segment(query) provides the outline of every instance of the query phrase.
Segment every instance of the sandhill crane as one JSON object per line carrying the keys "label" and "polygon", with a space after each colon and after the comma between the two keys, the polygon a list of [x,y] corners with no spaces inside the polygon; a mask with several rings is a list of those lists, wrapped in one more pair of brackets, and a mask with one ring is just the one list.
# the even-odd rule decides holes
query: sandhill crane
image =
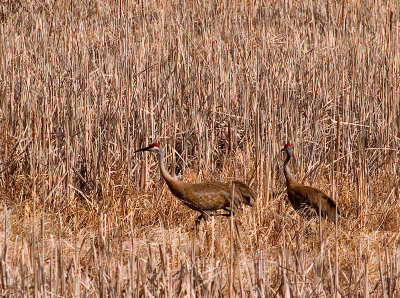
{"label": "sandhill crane", "polygon": [[308,186],[303,185],[296,181],[290,172],[288,164],[293,153],[293,148],[290,144],[286,144],[282,149],[286,154],[286,158],[283,164],[284,174],[286,179],[287,187],[287,192],[289,200],[294,209],[300,214],[307,218],[311,218],[311,213],[306,211],[309,209],[314,209],[318,215],[320,212],[322,217],[326,217],[331,221],[335,222],[336,214],[340,214],[339,210],[337,209],[334,201],[327,195],[321,191],[315,188]]}
{"label": "sandhill crane", "polygon": [[[186,183],[178,180],[170,176],[166,170],[164,165],[165,151],[160,147],[158,143],[154,143],[144,148],[140,149],[134,152],[148,151],[157,153],[159,160],[159,165],[160,171],[172,194],[176,197],[188,207],[201,213],[196,220],[196,226],[200,223],[201,219],[207,220],[211,216],[215,215],[230,216],[235,211],[239,210],[243,203],[250,206],[253,206],[255,201],[255,197],[251,190],[247,185],[240,181],[232,181],[232,183],[209,182],[201,183]],[[216,211],[221,209],[226,211],[229,213],[219,214],[213,213]],[[234,194],[233,201],[232,198],[232,189]]]}

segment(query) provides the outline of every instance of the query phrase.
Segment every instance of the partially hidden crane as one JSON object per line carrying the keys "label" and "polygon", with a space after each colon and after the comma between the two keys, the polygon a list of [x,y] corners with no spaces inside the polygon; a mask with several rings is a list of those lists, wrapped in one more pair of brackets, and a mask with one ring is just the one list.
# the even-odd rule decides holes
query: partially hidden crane
{"label": "partially hidden crane", "polygon": [[[172,194],[188,207],[196,211],[200,212],[200,214],[196,220],[196,225],[200,224],[201,219],[207,220],[211,216],[217,215],[230,216],[236,211],[241,209],[242,204],[253,206],[255,202],[255,196],[249,187],[244,183],[240,181],[233,181],[230,183],[212,182],[196,183],[188,183],[180,181],[170,176],[166,170],[164,165],[165,155],[165,151],[160,147],[158,143],[153,143],[146,147],[134,152],[148,151],[156,153],[158,157],[159,166],[161,174],[168,186]],[[214,212],[218,210],[224,210],[228,212],[222,214]]]}
{"label": "partially hidden crane", "polygon": [[293,208],[301,215],[308,219],[313,216],[321,214],[322,217],[326,217],[333,222],[335,222],[336,216],[341,214],[335,203],[330,197],[323,192],[315,188],[300,184],[292,175],[289,169],[288,163],[293,155],[293,147],[289,144],[287,144],[280,150],[286,153],[286,158],[283,164],[284,175],[285,175],[287,186],[287,192],[289,200]]}

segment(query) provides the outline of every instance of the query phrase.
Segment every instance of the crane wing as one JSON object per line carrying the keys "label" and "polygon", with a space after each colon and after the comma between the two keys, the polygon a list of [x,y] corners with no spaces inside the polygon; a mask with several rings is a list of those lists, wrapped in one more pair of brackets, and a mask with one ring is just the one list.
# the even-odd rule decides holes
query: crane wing
{"label": "crane wing", "polygon": [[219,183],[205,182],[207,183],[190,184],[186,184],[185,199],[198,210],[216,210],[224,208],[229,206],[230,199],[230,195],[228,187],[223,183]]}
{"label": "crane wing", "polygon": [[231,207],[232,199],[231,200],[232,185],[231,183],[209,182],[194,184],[186,184],[185,189],[185,195],[183,199],[184,203],[188,202],[197,209],[206,210],[215,210],[227,208],[231,208],[233,210],[239,209],[243,203],[252,206],[254,205],[255,197],[251,190],[247,185],[240,181],[233,181],[234,191],[233,207]]}
{"label": "crane wing", "polygon": [[333,221],[335,221],[336,214],[340,214],[340,210],[336,210],[336,205],[334,201],[327,195],[321,191],[309,186],[299,185],[291,188],[288,192],[289,198],[294,208],[294,209],[298,210],[308,206],[308,207],[312,207],[319,215],[319,211],[321,211],[321,215],[328,218]]}

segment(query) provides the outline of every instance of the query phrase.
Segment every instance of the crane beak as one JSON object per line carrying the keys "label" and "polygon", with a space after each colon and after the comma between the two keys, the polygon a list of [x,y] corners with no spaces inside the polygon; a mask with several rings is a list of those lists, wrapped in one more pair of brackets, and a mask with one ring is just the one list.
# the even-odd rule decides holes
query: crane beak
{"label": "crane beak", "polygon": [[143,151],[150,151],[148,150],[152,148],[151,144],[150,146],[145,147],[135,151],[135,153],[137,153]]}

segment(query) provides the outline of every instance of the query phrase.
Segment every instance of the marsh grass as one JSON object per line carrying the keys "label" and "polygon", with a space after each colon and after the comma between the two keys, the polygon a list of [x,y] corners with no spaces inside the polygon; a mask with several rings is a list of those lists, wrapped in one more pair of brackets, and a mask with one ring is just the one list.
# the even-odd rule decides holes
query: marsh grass
{"label": "marsh grass", "polygon": [[[4,1],[0,6],[0,191],[1,197],[0,274],[1,296],[180,296],[329,296],[366,296],[393,297],[399,295],[399,228],[400,224],[399,183],[400,106],[399,87],[399,11],[397,1],[222,1],[137,1],[28,1]],[[190,182],[239,179],[249,183],[257,195],[257,204],[232,220],[218,217],[201,224],[196,234],[194,228],[196,214],[173,197],[160,178],[156,159],[149,154],[134,154],[134,150],[153,141],[159,142],[166,150],[169,171]],[[296,214],[286,200],[280,149],[286,141],[294,144],[296,159],[291,167],[300,181],[319,188],[332,195],[343,214],[336,225],[323,221],[305,221]]]}

